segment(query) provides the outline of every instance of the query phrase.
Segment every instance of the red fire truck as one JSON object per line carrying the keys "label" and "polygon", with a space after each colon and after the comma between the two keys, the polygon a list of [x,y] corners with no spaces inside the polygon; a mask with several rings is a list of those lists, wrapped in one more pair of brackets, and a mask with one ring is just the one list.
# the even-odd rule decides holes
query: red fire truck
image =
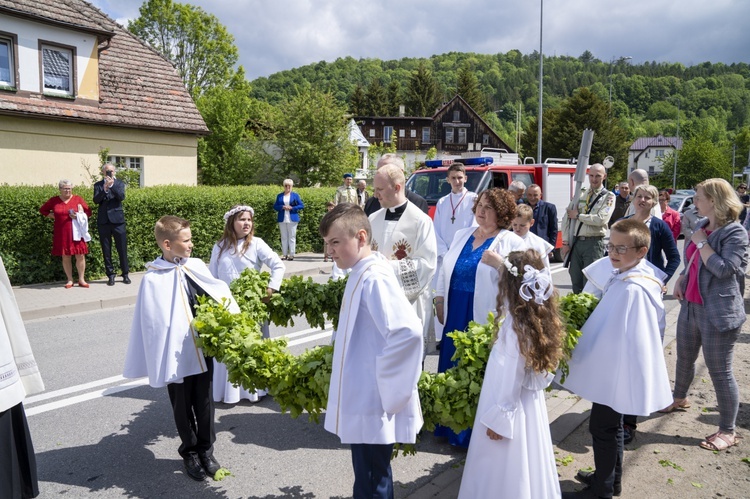
{"label": "red fire truck", "polygon": [[[466,166],[467,179],[466,189],[479,193],[491,187],[507,188],[511,182],[518,180],[527,185],[536,184],[541,187],[543,199],[557,206],[558,228],[562,228],[562,217],[570,201],[574,197],[576,165],[571,161],[550,159],[541,164],[504,164],[495,157],[482,156],[474,158],[469,158],[426,161],[426,168],[414,172],[407,181],[406,187],[425,198],[430,206],[430,216],[433,216],[437,200],[451,191],[451,187],[447,180],[447,168],[455,161],[459,161]],[[559,250],[562,244],[562,230],[558,234],[554,256],[557,261],[561,261]]]}

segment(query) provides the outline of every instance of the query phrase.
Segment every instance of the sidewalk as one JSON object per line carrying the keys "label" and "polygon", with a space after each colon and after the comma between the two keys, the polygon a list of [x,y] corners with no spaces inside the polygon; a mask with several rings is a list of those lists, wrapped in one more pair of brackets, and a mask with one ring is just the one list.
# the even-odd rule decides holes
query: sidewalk
{"label": "sidewalk", "polygon": [[[63,315],[131,305],[135,304],[138,291],[144,272],[132,272],[130,276],[132,281],[130,285],[123,284],[119,275],[115,286],[108,286],[106,278],[90,282],[90,288],[81,288],[76,285],[70,289],[64,289],[64,282],[14,287],[14,292],[24,321],[48,318]],[[285,278],[292,275],[313,276],[323,273],[330,274],[332,263],[324,263],[322,254],[305,253],[296,255],[294,261],[285,261],[286,269]]]}

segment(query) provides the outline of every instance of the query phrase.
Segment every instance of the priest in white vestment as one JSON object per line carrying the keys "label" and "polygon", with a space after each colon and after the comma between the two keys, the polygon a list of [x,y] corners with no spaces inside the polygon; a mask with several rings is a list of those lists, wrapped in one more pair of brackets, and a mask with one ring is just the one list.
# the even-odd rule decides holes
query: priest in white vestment
{"label": "priest in white vestment", "polygon": [[402,170],[396,165],[386,164],[377,171],[373,179],[374,196],[378,198],[382,208],[369,217],[372,228],[372,248],[387,258],[407,298],[414,308],[422,322],[425,344],[433,315],[431,302],[432,296],[431,287],[437,264],[437,244],[432,220],[412,203],[407,200],[405,194],[405,178]]}

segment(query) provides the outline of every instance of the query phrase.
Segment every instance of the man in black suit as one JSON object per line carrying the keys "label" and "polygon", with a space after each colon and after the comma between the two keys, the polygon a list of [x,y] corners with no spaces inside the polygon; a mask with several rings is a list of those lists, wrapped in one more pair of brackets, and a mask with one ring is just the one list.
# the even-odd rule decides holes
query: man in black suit
{"label": "man in black suit", "polygon": [[125,198],[125,184],[120,180],[115,178],[115,166],[108,162],[102,168],[103,179],[94,184],[94,202],[99,205],[97,219],[98,232],[102,249],[109,286],[114,285],[116,274],[112,262],[111,248],[113,236],[119,257],[121,273],[125,284],[131,284],[127,254],[127,234],[122,202]]}
{"label": "man in black suit", "polygon": [[[381,157],[377,164],[378,169],[387,164],[394,164],[402,169],[402,171],[405,170],[405,164],[402,158],[393,153],[387,153]],[[416,193],[407,189],[405,192],[408,200],[413,203],[425,213],[427,214],[429,209],[428,203],[423,197]],[[368,216],[376,212],[381,209],[380,203],[376,196],[372,195],[367,200],[363,208],[366,215]]]}

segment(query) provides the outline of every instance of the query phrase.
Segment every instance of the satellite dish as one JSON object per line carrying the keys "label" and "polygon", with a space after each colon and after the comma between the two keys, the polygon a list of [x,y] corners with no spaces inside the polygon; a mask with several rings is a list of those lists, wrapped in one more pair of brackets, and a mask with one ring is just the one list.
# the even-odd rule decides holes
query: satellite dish
{"label": "satellite dish", "polygon": [[603,159],[602,164],[606,170],[610,169],[614,164],[614,159],[612,156],[608,156]]}

